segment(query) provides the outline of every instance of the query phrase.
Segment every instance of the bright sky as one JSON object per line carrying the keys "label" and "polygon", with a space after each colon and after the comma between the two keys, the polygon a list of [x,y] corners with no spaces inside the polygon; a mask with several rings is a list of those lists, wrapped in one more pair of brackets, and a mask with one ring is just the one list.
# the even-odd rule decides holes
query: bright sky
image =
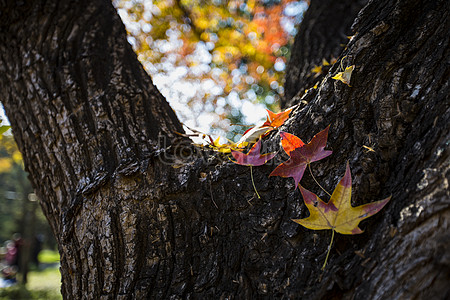
{"label": "bright sky", "polygon": [[[225,104],[228,102],[235,108],[243,113],[244,117],[244,124],[256,124],[265,120],[266,113],[265,106],[261,104],[256,104],[251,101],[256,99],[256,93],[251,89],[247,94],[247,99],[240,99],[237,93],[233,91],[225,98],[219,98],[215,107],[207,103],[203,108],[200,101],[189,107],[188,102],[198,94],[207,93],[218,96],[222,94],[223,90],[210,79],[199,81],[187,81],[184,78],[188,71],[186,67],[173,65],[175,60],[174,55],[169,53],[166,57],[165,62],[161,63],[165,72],[161,74],[151,63],[144,61],[142,62],[147,72],[151,75],[153,82],[167,100],[176,113],[181,122],[204,133],[225,136],[226,133],[219,129],[215,129],[211,128],[211,123],[219,121],[218,115],[223,112]],[[191,72],[201,77],[200,75],[211,71],[210,64],[212,58],[210,53],[207,49],[208,45],[200,42],[194,52],[195,59],[199,63]],[[167,41],[162,41],[160,47],[167,48],[177,47],[179,41],[174,32]],[[119,13],[124,23],[128,26],[127,17],[126,13]],[[134,44],[134,38],[128,38],[129,44]],[[236,73],[236,80],[241,80]],[[221,122],[229,122],[229,120],[222,120]],[[230,125],[226,124],[223,128]]]}
{"label": "bright sky", "polygon": [[[169,29],[166,32],[168,40],[159,40],[156,45],[161,52],[168,53],[157,67],[143,58],[139,57],[145,68],[152,78],[153,82],[168,101],[176,113],[181,122],[204,133],[211,134],[215,137],[219,136],[225,136],[226,132],[218,128],[211,128],[213,123],[219,123],[222,128],[228,128],[231,123],[228,119],[222,120],[217,116],[224,112],[224,107],[228,102],[236,111],[240,111],[244,117],[243,124],[259,125],[264,122],[267,113],[263,104],[255,103],[257,97],[255,91],[251,88],[241,99],[235,91],[224,97],[222,87],[215,84],[213,80],[191,81],[184,80],[188,72],[201,78],[203,74],[210,73],[214,76],[215,70],[210,67],[212,57],[209,51],[215,44],[210,45],[199,42],[191,58],[198,62],[195,67],[189,70],[185,67],[175,66],[176,57],[169,51],[183,45],[179,37],[179,32]],[[117,10],[128,31],[137,35],[141,29],[142,24],[132,21],[126,11],[127,6],[132,6],[134,2],[122,2],[123,8]],[[308,5],[306,1],[299,1],[288,4],[283,13],[287,16],[302,16]],[[206,93],[217,96],[215,107],[210,103],[203,104],[199,102],[187,105],[192,98],[198,97]],[[145,8],[144,19],[151,19],[153,11],[158,8],[152,5],[152,0],[139,0]],[[292,34],[296,33],[295,24],[288,18],[281,18],[282,25],[286,31]],[[282,59],[278,58],[273,67],[278,71],[283,71],[286,66]],[[236,81],[246,80],[241,75],[237,68],[231,74]],[[277,86],[270,87],[278,90],[281,94],[284,88],[274,81]],[[274,100],[273,96],[266,96],[265,101],[269,103]],[[136,42],[134,36],[127,39],[133,46]],[[261,74],[265,69],[261,66]],[[217,69],[218,74],[221,70]],[[162,69],[162,72],[156,68]]]}
{"label": "bright sky", "polygon": [[0,124],[3,125],[10,125],[9,121],[6,116],[3,108],[3,106],[0,102],[0,119],[2,122]]}
{"label": "bright sky", "polygon": [[[188,126],[208,134],[225,136],[227,133],[219,129],[211,128],[211,124],[219,120],[218,114],[222,113],[227,102],[237,110],[241,111],[244,116],[244,124],[251,124],[258,125],[265,121],[266,115],[265,105],[261,104],[257,104],[251,101],[256,99],[256,94],[252,89],[247,92],[244,99],[240,98],[237,93],[233,91],[225,98],[221,97],[218,99],[215,107],[210,104],[206,104],[206,107],[189,107],[188,103],[197,93],[201,93],[207,91],[209,94],[222,95],[222,88],[214,84],[214,80],[190,81],[182,80],[188,71],[185,67],[177,67],[172,63],[172,59],[169,55],[166,59],[163,67],[165,72],[161,73],[150,63],[143,62],[144,67],[152,77],[153,82],[168,101],[178,116],[180,120]],[[201,74],[206,73],[211,71],[209,64],[212,58],[208,50],[209,45],[199,42],[197,48],[194,52],[195,57],[200,63],[190,72]],[[294,15],[306,10],[307,6],[306,2],[299,2],[287,7],[285,13]],[[174,32],[174,36],[169,36],[168,41],[162,43],[159,47],[178,47],[179,40]],[[130,22],[125,11],[119,9],[119,13],[128,30],[133,31],[134,24]],[[3,120],[4,125],[9,123],[4,113],[3,107],[0,105],[0,116]],[[292,23],[286,22],[283,26],[288,30],[295,30]],[[285,68],[284,62],[280,61],[275,67],[281,70]],[[135,41],[133,37],[129,37],[128,41],[133,45]],[[219,122],[228,122],[223,128],[229,127],[229,120],[223,120]],[[238,74],[231,74],[238,80],[242,80]],[[152,5],[152,1],[143,1],[145,5]],[[270,103],[270,98],[265,100]]]}

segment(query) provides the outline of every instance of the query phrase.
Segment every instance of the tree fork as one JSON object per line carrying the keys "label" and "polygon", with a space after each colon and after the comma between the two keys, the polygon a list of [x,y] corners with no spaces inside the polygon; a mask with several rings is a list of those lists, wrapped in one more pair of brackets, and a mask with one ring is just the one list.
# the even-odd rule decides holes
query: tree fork
{"label": "tree fork", "polygon": [[[355,22],[355,35],[339,58],[348,57],[348,63],[356,65],[350,87],[330,79],[337,71],[337,63],[325,77],[318,89],[308,94],[309,103],[304,109],[296,109],[282,129],[306,139],[331,123],[329,144],[335,153],[314,169],[316,176],[325,187],[333,186],[342,175],[347,159],[352,167],[356,206],[392,193],[392,201],[380,215],[362,224],[366,232],[360,236],[336,237],[325,274],[320,269],[329,241],[328,233],[314,233],[298,226],[290,219],[307,216],[300,194],[287,179],[267,177],[273,167],[267,165],[253,169],[261,199],[252,201],[253,190],[247,169],[176,141],[172,132],[182,130],[175,116],[138,63],[126,39],[123,26],[109,1],[93,1],[72,6],[65,2],[35,2],[25,5],[1,2],[0,41],[0,94],[26,165],[46,215],[58,239],[63,280],[62,292],[66,299],[191,298],[294,298],[319,299],[335,297],[404,298],[442,297],[449,294],[448,235],[450,213],[448,185],[448,147],[450,116],[448,104],[448,6],[446,1],[371,1],[358,15]],[[273,137],[265,143],[274,148],[278,141]],[[314,186],[313,181],[305,176],[303,185]],[[167,141],[167,145],[158,146],[158,136]],[[364,145],[372,147],[376,152],[365,151]],[[298,64],[293,55],[292,64]]]}

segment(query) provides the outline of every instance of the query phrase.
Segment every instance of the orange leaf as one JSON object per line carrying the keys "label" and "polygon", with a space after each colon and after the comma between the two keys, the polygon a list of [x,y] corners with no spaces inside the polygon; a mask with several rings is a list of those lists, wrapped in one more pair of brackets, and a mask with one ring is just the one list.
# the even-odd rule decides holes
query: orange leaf
{"label": "orange leaf", "polygon": [[290,156],[290,153],[297,148],[302,147],[304,144],[302,140],[294,135],[293,135],[284,131],[280,132],[281,140],[281,144],[286,153]]}
{"label": "orange leaf", "polygon": [[274,113],[271,111],[267,109],[266,109],[268,113],[269,117],[268,115],[266,122],[262,125],[265,126],[269,126],[275,128],[277,128],[284,124],[284,123],[289,117],[290,112],[294,109],[292,108],[291,108],[279,113]]}

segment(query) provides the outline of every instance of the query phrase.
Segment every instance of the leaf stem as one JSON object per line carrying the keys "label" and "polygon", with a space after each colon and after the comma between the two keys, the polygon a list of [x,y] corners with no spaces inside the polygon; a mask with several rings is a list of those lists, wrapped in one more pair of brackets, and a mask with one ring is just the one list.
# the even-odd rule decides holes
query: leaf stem
{"label": "leaf stem", "polygon": [[325,269],[328,259],[331,249],[334,238],[334,235],[335,231],[336,230],[332,229],[332,236],[331,241],[328,247],[328,250],[325,261],[323,265],[321,270],[323,271]]}
{"label": "leaf stem", "polygon": [[311,175],[314,180],[319,187],[327,194],[331,197],[331,194],[326,191],[318,182],[314,176],[311,169],[310,165],[308,162],[308,167]]}
{"label": "leaf stem", "polygon": [[258,193],[257,189],[256,189],[253,177],[252,166],[251,164],[250,166],[251,178],[253,186],[259,200],[261,198],[259,194]]}

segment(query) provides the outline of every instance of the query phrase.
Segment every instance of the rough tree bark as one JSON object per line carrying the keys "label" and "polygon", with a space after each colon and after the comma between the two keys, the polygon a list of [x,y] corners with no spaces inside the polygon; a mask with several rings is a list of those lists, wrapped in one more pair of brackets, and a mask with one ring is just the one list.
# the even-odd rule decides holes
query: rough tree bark
{"label": "rough tree bark", "polygon": [[[68,299],[222,298],[385,299],[425,298],[439,299],[449,297],[450,258],[448,173],[449,169],[449,36],[448,1],[370,1],[359,13],[353,25],[356,34],[338,58],[347,57],[344,63],[357,65],[349,87],[330,78],[340,67],[334,64],[317,89],[306,95],[309,105],[295,110],[282,129],[305,139],[332,123],[328,145],[334,154],[314,166],[315,176],[330,190],[344,173],[345,161],[349,160],[353,174],[354,206],[391,195],[393,199],[382,212],[363,223],[364,234],[356,236],[337,235],[325,273],[320,271],[331,233],[309,231],[292,222],[292,218],[305,217],[308,213],[290,179],[267,177],[274,165],[266,165],[253,170],[262,200],[254,197],[248,168],[235,165],[211,153],[201,151],[175,138],[174,131],[181,131],[180,125],[170,108],[151,83],[126,41],[124,27],[108,1],[81,1],[74,5],[65,0],[55,3],[35,1],[21,5],[12,1],[0,1],[0,94],[32,181],[58,240],[61,255],[62,293]],[[273,134],[264,142],[268,149],[277,148],[278,138]],[[301,184],[314,190],[312,179],[306,175]],[[294,53],[291,64],[301,66]],[[364,145],[372,147],[375,151],[365,151]],[[299,91],[309,86],[297,86]]]}
{"label": "rough tree bark", "polygon": [[[308,9],[305,14],[301,24],[291,52],[292,54],[287,69],[284,87],[285,89],[285,94],[281,102],[281,107],[289,107],[298,103],[301,96],[303,96],[305,89],[309,89],[322,80],[325,75],[312,72],[313,67],[322,65],[322,60],[325,59],[329,62],[334,58],[338,58],[348,41],[348,36],[352,36],[351,26],[357,14],[367,2],[366,0],[352,1],[344,1],[325,0],[321,1],[312,1]],[[323,66],[323,74],[330,68]]]}

